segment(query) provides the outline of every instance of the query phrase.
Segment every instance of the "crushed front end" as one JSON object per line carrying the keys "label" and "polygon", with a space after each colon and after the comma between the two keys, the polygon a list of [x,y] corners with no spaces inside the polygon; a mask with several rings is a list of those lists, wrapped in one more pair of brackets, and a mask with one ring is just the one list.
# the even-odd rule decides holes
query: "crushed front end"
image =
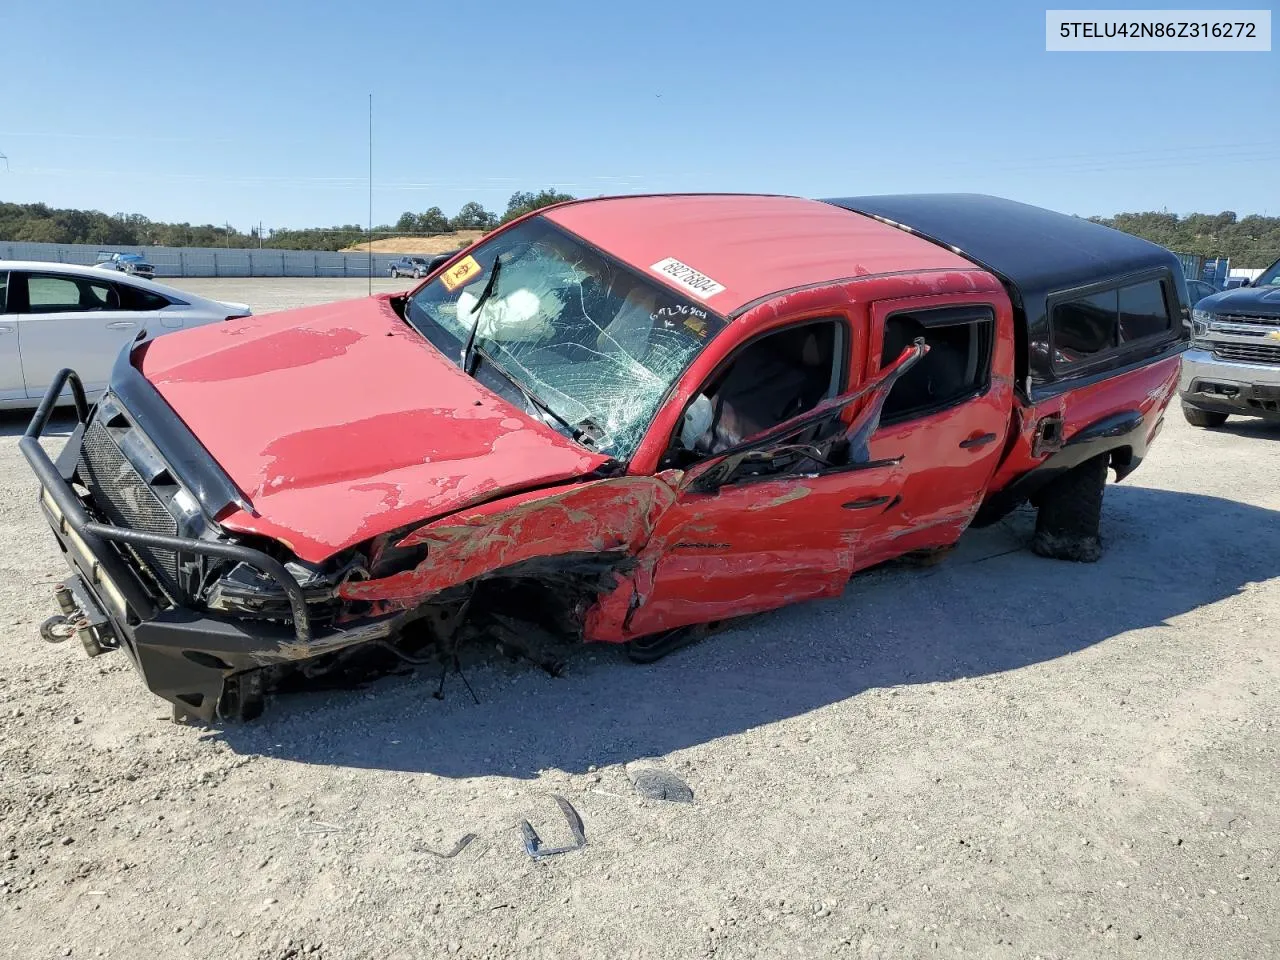
{"label": "crushed front end", "polygon": [[[90,411],[77,374],[66,369],[55,379],[19,445],[41,484],[40,504],[73,575],[56,588],[63,637],[75,632],[91,657],[119,647],[130,657],[150,690],[173,703],[177,712],[205,720],[253,717],[260,709],[264,690],[275,672],[305,664],[316,664],[399,631],[409,614],[402,612],[362,617],[360,606],[339,600],[339,586],[368,576],[362,553],[351,549],[321,564],[302,563],[276,542],[229,536],[214,519],[229,504],[245,505],[231,482],[128,361],[126,349],[106,396]],[[78,420],[63,449],[52,460],[39,441],[63,388],[70,384]]]}

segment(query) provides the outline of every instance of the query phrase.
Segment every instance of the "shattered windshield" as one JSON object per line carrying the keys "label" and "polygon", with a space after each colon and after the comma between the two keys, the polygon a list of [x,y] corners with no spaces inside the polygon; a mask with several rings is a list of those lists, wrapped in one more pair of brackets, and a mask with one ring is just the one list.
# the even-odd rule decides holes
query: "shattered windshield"
{"label": "shattered windshield", "polygon": [[[725,324],[717,314],[646,278],[628,266],[588,247],[545,219],[535,217],[476,247],[410,298],[405,311],[408,322],[458,363],[474,326],[474,349],[553,412],[550,421],[571,424],[587,445],[620,461],[631,458],[667,391],[701,349]],[[499,256],[502,262],[495,282],[492,267]],[[530,414],[547,420],[530,404]]]}

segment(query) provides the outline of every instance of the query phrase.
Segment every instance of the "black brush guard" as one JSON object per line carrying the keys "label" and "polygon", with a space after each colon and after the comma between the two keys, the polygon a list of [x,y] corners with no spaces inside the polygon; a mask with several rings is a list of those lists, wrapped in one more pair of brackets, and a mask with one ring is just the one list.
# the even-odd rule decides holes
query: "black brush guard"
{"label": "black brush guard", "polygon": [[[315,657],[392,633],[400,618],[392,618],[326,631],[322,637],[314,637],[303,590],[281,562],[259,550],[230,543],[152,533],[93,520],[70,484],[90,411],[80,377],[70,368],[57,373],[18,445],[43,488],[42,508],[75,576],[64,585],[98,609],[82,611],[115,634],[105,640],[125,648],[150,689],[193,716],[209,721],[220,715],[220,705],[237,698],[237,675],[252,674],[256,669]],[[202,555],[246,563],[274,581],[289,601],[292,624],[213,615],[200,610],[158,602],[135,567],[132,554],[114,547],[118,544]],[[39,443],[62,391],[69,384],[78,422],[56,464]]]}
{"label": "black brush guard", "polygon": [[[22,453],[67,522],[100,558],[106,552],[102,540],[190,553],[244,562],[264,573],[280,586],[290,603],[296,640],[301,644],[309,643],[311,635],[308,613],[302,589],[279,561],[258,550],[234,544],[151,533],[92,521],[67,481],[47,455],[39,441],[65,384],[70,383],[80,429],[88,422],[89,409],[81,380],[73,370],[64,367],[55,377],[19,443]],[[128,598],[139,614],[155,609],[142,591],[131,591],[140,595]],[[125,581],[132,587],[133,577]]]}

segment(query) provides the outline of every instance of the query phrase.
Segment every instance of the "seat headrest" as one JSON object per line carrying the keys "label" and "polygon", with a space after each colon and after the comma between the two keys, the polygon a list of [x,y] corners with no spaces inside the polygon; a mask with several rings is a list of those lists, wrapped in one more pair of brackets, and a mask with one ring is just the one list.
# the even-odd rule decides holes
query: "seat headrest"
{"label": "seat headrest", "polygon": [[802,363],[806,366],[819,366],[822,362],[822,358],[819,346],[818,338],[816,334],[810,333],[805,339],[802,346],[801,359]]}

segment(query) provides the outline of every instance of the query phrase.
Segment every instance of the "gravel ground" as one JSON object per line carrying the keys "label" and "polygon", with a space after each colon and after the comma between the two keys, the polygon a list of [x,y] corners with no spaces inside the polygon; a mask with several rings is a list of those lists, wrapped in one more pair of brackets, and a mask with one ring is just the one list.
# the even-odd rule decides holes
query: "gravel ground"
{"label": "gravel ground", "polygon": [[[16,448],[22,417],[0,420],[0,516],[7,541],[0,555],[0,639],[7,668],[0,677],[0,957],[336,958],[556,956],[874,956],[1255,958],[1280,956],[1280,684],[1280,648],[1273,628],[1280,608],[1280,428],[1240,422],[1212,432],[1191,429],[1175,413],[1142,469],[1106,494],[1103,561],[1075,566],[1032,556],[1028,513],[968,536],[944,564],[926,569],[889,568],[855,579],[843,597],[770,614],[643,669],[607,649],[583,649],[560,680],[506,662],[468,665],[477,706],[454,676],[436,701],[434,673],[384,679],[364,689],[277,696],[260,722],[222,730],[174,725],[119,653],[89,661],[76,648],[41,644],[35,628],[53,609],[49,588],[65,571],[34,504],[36,488]],[[244,281],[188,285],[265,308],[362,292],[362,281]],[[523,852],[519,824],[527,818],[550,845],[570,840],[552,795],[568,797],[586,822],[587,848],[535,864]],[[630,785],[627,764],[659,764],[690,784],[692,805],[641,799]],[[479,838],[452,860],[434,858],[469,831]]]}
{"label": "gravel ground", "polygon": [[[173,279],[165,278],[158,282],[202,296],[242,303],[248,303],[255,313],[264,313],[338,300],[366,296],[370,287],[370,278],[353,279],[335,278],[289,278],[285,279],[253,278],[236,279],[192,278]],[[388,277],[374,277],[371,285],[374,293],[407,290],[416,284],[411,278],[392,279]]]}

